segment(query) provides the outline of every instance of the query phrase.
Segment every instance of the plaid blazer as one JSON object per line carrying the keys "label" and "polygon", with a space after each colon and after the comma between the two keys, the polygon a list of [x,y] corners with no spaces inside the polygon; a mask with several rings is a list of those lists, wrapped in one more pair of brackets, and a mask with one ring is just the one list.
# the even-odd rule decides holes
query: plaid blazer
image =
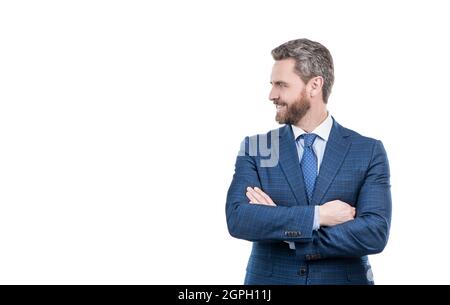
{"label": "plaid blazer", "polygon": [[[308,202],[294,137],[291,126],[287,125],[266,134],[246,137],[242,143],[235,165],[235,172],[227,194],[226,207],[226,216],[229,233],[236,238],[252,241],[253,245],[248,263],[245,284],[373,284],[373,277],[367,255],[381,252],[387,244],[391,219],[391,202],[389,165],[386,153],[381,141],[365,137],[338,124],[333,117],[333,124],[320,168],[311,202]],[[323,204],[333,200],[341,200],[357,208],[355,219],[342,224],[313,231],[314,206]],[[248,186],[259,187],[273,199],[277,207],[250,204],[245,194]],[[291,250],[285,241],[295,242],[295,250]],[[263,142],[270,151],[270,155],[260,146]],[[267,163],[268,157],[276,161]]]}

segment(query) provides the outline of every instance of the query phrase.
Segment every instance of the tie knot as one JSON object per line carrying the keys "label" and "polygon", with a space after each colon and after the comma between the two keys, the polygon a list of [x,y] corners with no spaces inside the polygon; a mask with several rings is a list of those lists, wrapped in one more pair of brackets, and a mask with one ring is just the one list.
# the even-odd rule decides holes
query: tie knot
{"label": "tie knot", "polygon": [[309,133],[304,133],[299,137],[304,139],[304,146],[307,147],[311,147],[313,144],[317,136],[317,134]]}

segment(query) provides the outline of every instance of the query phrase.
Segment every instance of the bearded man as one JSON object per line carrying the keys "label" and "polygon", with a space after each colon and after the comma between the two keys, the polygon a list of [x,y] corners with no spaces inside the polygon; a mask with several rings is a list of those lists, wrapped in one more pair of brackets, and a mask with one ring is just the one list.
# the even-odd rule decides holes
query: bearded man
{"label": "bearded man", "polygon": [[[380,253],[387,244],[391,220],[391,201],[389,164],[382,142],[359,134],[340,125],[327,110],[327,104],[334,81],[334,70],[332,57],[328,49],[321,44],[307,39],[297,39],[285,43],[272,50],[274,61],[270,82],[271,88],[269,99],[276,107],[276,120],[282,127],[264,134],[245,138],[237,157],[234,176],[228,191],[226,203],[226,218],[229,232],[233,237],[253,242],[244,283],[249,285],[262,284],[374,284],[373,277],[368,255]],[[267,153],[266,144],[270,146],[270,154]]]}

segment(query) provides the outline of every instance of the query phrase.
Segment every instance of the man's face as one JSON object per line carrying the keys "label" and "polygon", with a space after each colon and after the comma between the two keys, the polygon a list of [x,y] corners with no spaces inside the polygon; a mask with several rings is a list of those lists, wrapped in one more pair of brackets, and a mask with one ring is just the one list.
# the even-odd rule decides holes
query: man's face
{"label": "man's face", "polygon": [[311,105],[306,93],[306,85],[294,71],[295,62],[294,59],[284,59],[286,60],[275,61],[272,71],[271,82],[272,88],[270,92],[269,98],[276,106],[276,116],[275,120],[281,124],[295,124],[301,120],[308,111]]}

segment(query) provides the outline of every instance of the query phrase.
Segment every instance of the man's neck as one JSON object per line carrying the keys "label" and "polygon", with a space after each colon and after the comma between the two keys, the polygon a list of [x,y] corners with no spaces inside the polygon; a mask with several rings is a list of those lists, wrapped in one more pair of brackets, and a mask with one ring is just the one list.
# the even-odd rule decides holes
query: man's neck
{"label": "man's neck", "polygon": [[325,121],[328,116],[328,112],[327,109],[322,109],[319,111],[315,112],[311,109],[300,121],[295,124],[294,125],[300,128],[306,132],[308,133],[312,132],[315,128]]}

